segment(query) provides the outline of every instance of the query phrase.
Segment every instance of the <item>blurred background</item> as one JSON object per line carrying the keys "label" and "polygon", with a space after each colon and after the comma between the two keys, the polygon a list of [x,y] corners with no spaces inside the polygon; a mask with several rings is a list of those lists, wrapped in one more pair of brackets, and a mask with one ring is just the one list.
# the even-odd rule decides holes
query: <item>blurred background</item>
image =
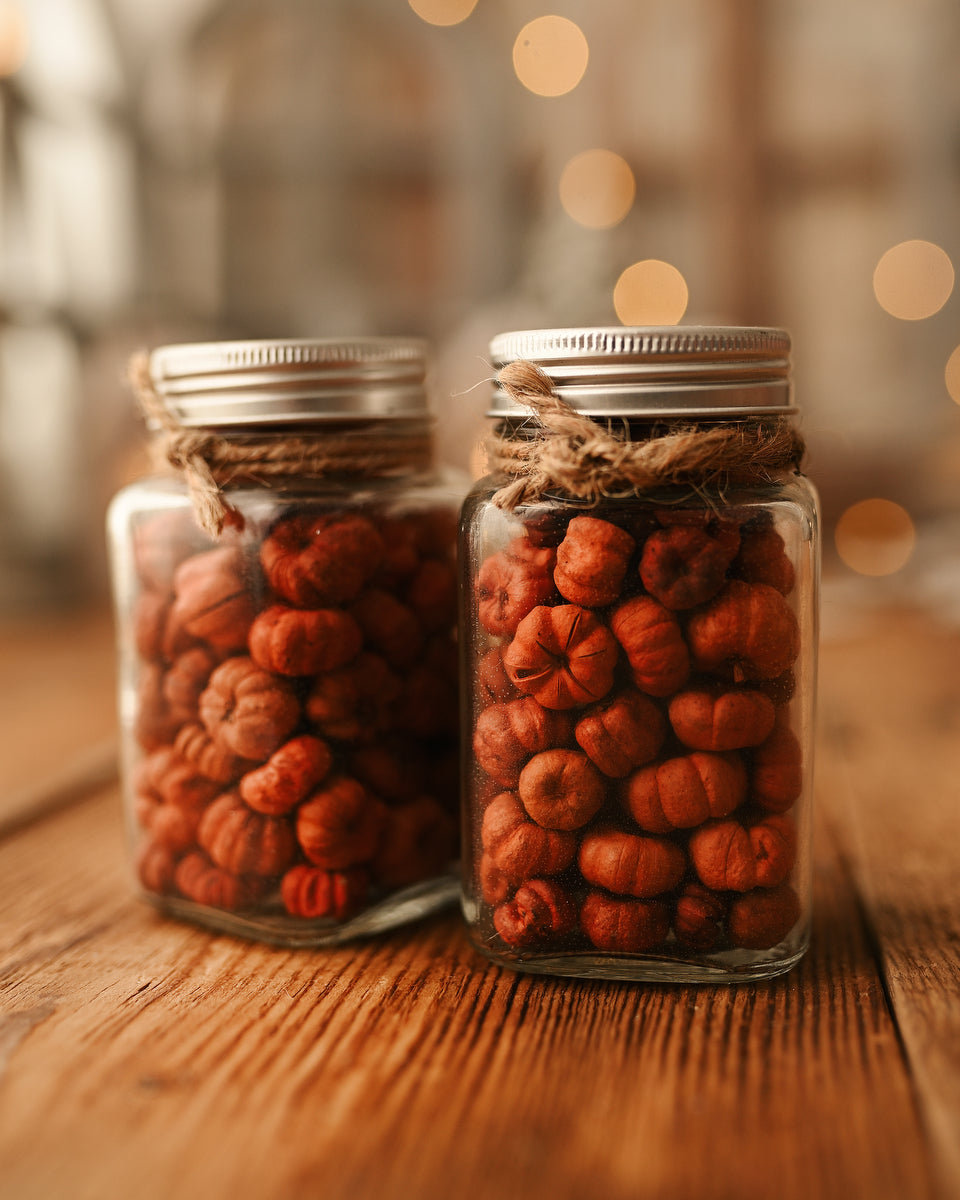
{"label": "blurred background", "polygon": [[132,350],[177,340],[379,333],[425,334],[436,344],[433,390],[444,460],[467,467],[484,426],[488,338],[503,329],[574,324],[746,323],[786,326],[794,336],[796,386],[810,451],[808,466],[825,502],[827,576],[863,596],[922,598],[960,620],[960,300],[954,290],[960,178],[960,5],[952,0],[253,0],[0,0],[0,613],[98,604],[108,594],[102,520],[109,495],[144,466],[142,431],[123,377]]}

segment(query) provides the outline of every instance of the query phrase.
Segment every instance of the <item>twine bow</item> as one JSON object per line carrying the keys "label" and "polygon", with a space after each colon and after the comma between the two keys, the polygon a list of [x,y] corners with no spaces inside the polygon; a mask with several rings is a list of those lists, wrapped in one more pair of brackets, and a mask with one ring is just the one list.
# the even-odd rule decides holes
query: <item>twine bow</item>
{"label": "twine bow", "polygon": [[495,493],[493,502],[509,512],[520,505],[539,501],[547,492],[557,490],[576,498],[593,501],[643,492],[668,485],[685,484],[698,488],[712,484],[769,482],[775,473],[791,467],[798,469],[805,450],[803,438],[786,418],[766,418],[686,428],[640,441],[630,441],[627,430],[622,437],[588,417],[576,412],[554,392],[550,377],[533,363],[521,360],[506,365],[498,374],[499,383],[513,400],[533,410],[538,423],[531,438],[492,437],[486,444],[491,468],[518,477]]}
{"label": "twine bow", "polygon": [[140,351],[129,361],[128,376],[143,414],[156,433],[153,450],[156,459],[182,473],[187,484],[196,519],[203,530],[216,539],[227,524],[243,528],[243,515],[225,499],[222,488],[238,481],[261,482],[285,477],[315,479],[344,474],[365,477],[385,477],[430,466],[433,445],[429,429],[405,425],[402,430],[393,422],[364,421],[360,428],[295,436],[227,438],[208,431],[185,428],[168,409],[154,387],[149,370],[149,356]]}

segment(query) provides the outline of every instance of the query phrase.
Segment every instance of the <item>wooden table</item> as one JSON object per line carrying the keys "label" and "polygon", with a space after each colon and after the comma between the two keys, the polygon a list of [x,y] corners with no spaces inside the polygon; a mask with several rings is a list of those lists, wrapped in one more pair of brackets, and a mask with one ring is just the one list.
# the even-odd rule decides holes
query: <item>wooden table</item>
{"label": "wooden table", "polygon": [[455,912],[368,942],[324,952],[273,950],[163,919],[133,896],[125,862],[117,787],[112,777],[112,655],[108,620],[98,617],[0,630],[2,773],[0,820],[0,1193],[5,1199],[246,1198],[553,1200],[658,1198],[903,1200],[960,1195],[960,635],[911,612],[878,612],[859,621],[854,634],[822,648],[814,948],[794,973],[765,985],[678,987],[559,981],[510,973],[489,964],[468,946]]}

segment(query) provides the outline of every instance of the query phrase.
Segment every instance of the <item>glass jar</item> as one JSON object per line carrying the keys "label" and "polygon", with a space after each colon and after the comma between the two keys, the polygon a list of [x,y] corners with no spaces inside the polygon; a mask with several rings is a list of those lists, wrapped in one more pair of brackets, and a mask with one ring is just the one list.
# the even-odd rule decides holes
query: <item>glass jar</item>
{"label": "glass jar", "polygon": [[772,329],[672,328],[533,331],[501,335],[490,346],[498,376],[491,413],[499,425],[490,449],[492,473],[478,482],[464,504],[460,533],[464,823],[462,904],[475,946],[499,963],[531,972],[650,981],[733,981],[773,976],[791,968],[807,948],[810,910],[810,812],[819,583],[818,508],[815,491],[798,471],[803,445],[794,425],[787,334]]}
{"label": "glass jar", "polygon": [[435,471],[424,383],[426,346],[416,339],[359,339],[179,345],[159,348],[140,369],[140,397],[166,458],[178,466],[128,486],[111,503],[109,527],[118,629],[123,788],[133,859],[143,895],[162,910],[223,930],[290,946],[330,944],[416,918],[456,898],[459,839],[456,520],[464,489]]}

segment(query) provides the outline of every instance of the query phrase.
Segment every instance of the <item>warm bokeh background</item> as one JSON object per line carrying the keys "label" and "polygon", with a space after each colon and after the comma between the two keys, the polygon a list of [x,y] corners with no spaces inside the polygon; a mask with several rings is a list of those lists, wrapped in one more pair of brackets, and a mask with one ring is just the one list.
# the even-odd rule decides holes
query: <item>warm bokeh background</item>
{"label": "warm bokeh background", "polygon": [[747,323],[790,328],[811,471],[823,494],[830,578],[860,597],[918,597],[959,617],[960,301],[954,291],[960,158],[960,8],[954,0],[561,0],[106,0],[0,0],[0,612],[97,601],[107,593],[101,520],[111,491],[141,466],[141,431],[121,375],[130,350],[171,340],[371,333],[426,333],[437,345],[433,386],[445,459],[466,465],[483,425],[488,337],[502,329],[566,324]]}

